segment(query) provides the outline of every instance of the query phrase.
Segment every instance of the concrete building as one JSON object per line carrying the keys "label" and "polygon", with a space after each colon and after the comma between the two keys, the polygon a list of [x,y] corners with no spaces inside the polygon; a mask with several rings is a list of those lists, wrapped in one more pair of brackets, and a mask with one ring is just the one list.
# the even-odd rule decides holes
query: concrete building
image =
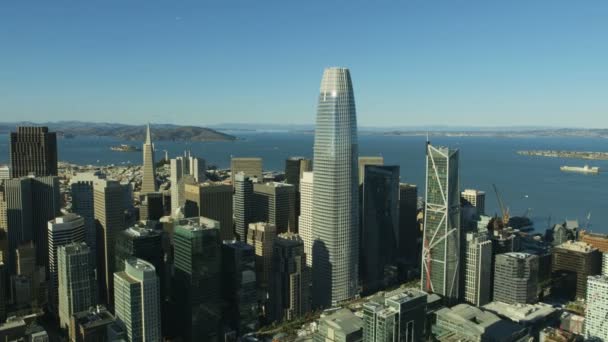
{"label": "concrete building", "polygon": [[313,238],[312,215],[313,207],[312,209],[313,201],[313,172],[304,172],[300,182],[300,210],[301,208],[299,219],[299,234],[303,241],[307,267],[312,268],[312,252]]}
{"label": "concrete building", "polygon": [[588,276],[601,274],[601,254],[598,249],[582,241],[569,241],[561,245],[554,247],[552,251],[553,256],[552,261],[552,272],[570,272],[576,274],[576,298],[586,298],[586,294],[587,280]]}
{"label": "concrete building", "polygon": [[79,312],[76,312],[71,316],[71,320],[69,326],[69,336],[70,342],[110,341],[111,339],[108,335],[108,331],[110,327],[116,324],[115,318],[103,305],[98,305]]}
{"label": "concrete building", "polygon": [[384,165],[384,160],[382,156],[360,156],[357,158],[358,162],[359,185],[363,185],[365,178],[365,167],[369,165],[370,166],[380,166]]}
{"label": "concrete building", "polygon": [[269,182],[267,183],[256,183],[253,187],[253,213],[254,217],[253,222],[268,222],[276,227],[278,233],[283,233],[288,231],[295,232],[296,226],[295,206],[296,188],[290,184],[275,182]]}
{"label": "concrete building", "polygon": [[306,257],[304,253],[304,247],[302,239],[295,233],[288,232],[278,235],[274,243],[272,270],[272,280],[270,288],[271,296],[271,317],[276,321],[287,321],[292,320],[305,314],[310,311],[310,296],[308,292],[309,288],[309,270],[306,266]]}
{"label": "concrete building", "polygon": [[363,331],[363,320],[347,309],[341,309],[330,314],[321,317],[318,323],[318,328],[313,338],[313,342],[358,342],[362,341]]}
{"label": "concrete building", "polygon": [[538,278],[538,257],[533,254],[512,252],[496,255],[495,260],[494,283],[494,295],[493,300],[511,304],[519,303],[524,304],[537,302]]}
{"label": "concrete building", "polygon": [[461,198],[465,205],[469,205],[477,209],[477,215],[485,215],[485,192],[483,191],[472,189],[466,189],[461,192]]}
{"label": "concrete building", "polygon": [[400,240],[399,233],[399,166],[384,166],[366,165],[364,169],[365,180],[363,184],[362,199],[360,270],[360,277],[363,293],[374,293],[389,284],[385,281],[385,274],[388,267],[394,265],[397,258],[398,244]]}
{"label": "concrete building", "polygon": [[312,160],[308,159],[304,157],[291,157],[285,160],[285,182],[295,186],[296,192],[300,190],[299,189],[300,180],[303,176],[304,172],[312,172]]}
{"label": "concrete building", "polygon": [[583,230],[579,234],[579,240],[588,244],[594,248],[598,249],[602,253],[608,252],[608,234],[604,234],[588,232]]}
{"label": "concrete building", "polygon": [[148,124],[146,127],[146,139],[143,145],[142,151],[143,155],[143,159],[142,174],[143,172],[141,189],[140,193],[144,194],[146,193],[157,192],[156,175],[155,169],[156,167],[154,157],[154,146],[152,142],[151,137],[150,125]]}
{"label": "concrete building", "polygon": [[250,178],[241,173],[235,175],[233,208],[234,218],[235,234],[238,239],[243,242],[247,241],[246,235],[247,233],[249,223],[253,222],[254,218],[254,209],[253,205],[254,201],[253,192],[253,183]]}
{"label": "concrete building", "polygon": [[141,259],[136,258],[132,258],[125,261],[125,266],[124,271],[114,273],[115,297],[115,311],[116,319],[122,323],[126,328],[128,341],[134,342],[153,341],[158,342],[162,340],[161,329],[161,309],[159,291],[159,279],[152,264]]}
{"label": "concrete building", "polygon": [[60,324],[62,328],[68,328],[71,318],[74,313],[83,311],[96,304],[95,271],[90,265],[90,250],[84,242],[79,242],[60,246],[57,251],[58,263],[58,308]]}
{"label": "concrete building", "polygon": [[198,217],[179,220],[175,225],[174,240],[174,260],[175,273],[173,280],[172,290],[176,308],[176,316],[173,323],[184,341],[215,341],[219,340],[220,333],[222,273],[220,225],[218,221],[203,217]]}
{"label": "concrete building", "polygon": [[38,177],[51,176],[57,176],[57,144],[56,133],[48,131],[48,127],[18,127],[16,132],[11,132],[10,137],[10,164],[11,178],[18,178],[27,176],[32,174]]}
{"label": "concrete building", "polygon": [[464,269],[463,268],[464,280],[464,298],[466,302],[476,306],[481,306],[491,301],[492,273],[492,242],[489,240],[487,232],[471,232],[466,234]]}
{"label": "concrete building", "polygon": [[258,182],[263,182],[262,165],[262,158],[256,158],[233,157],[231,160],[231,180],[233,185],[235,175],[242,172],[246,176],[253,180],[254,178]]}
{"label": "concrete building", "polygon": [[222,240],[231,240],[234,238],[233,223],[233,187],[225,184],[209,182],[193,185],[185,184],[185,195],[186,199],[185,208],[185,217],[206,217],[220,222],[220,236]]}
{"label": "concrete building", "polygon": [[48,222],[48,256],[49,262],[48,266],[49,284],[48,290],[49,295],[48,302],[51,314],[58,318],[58,293],[58,264],[57,251],[59,247],[71,243],[84,242],[85,238],[84,225],[84,219],[76,214],[70,213],[64,216],[56,218]]}
{"label": "concrete building", "polygon": [[608,341],[608,324],[606,324],[606,317],[608,317],[608,277],[604,276],[595,275],[588,277],[587,286],[585,321],[585,336],[589,339],[596,339],[600,341]]}
{"label": "concrete building", "polygon": [[426,191],[424,223],[422,261],[421,266],[421,286],[422,290],[442,295],[447,303],[453,303],[458,299],[460,291],[460,245],[461,237],[460,214],[459,173],[459,152],[445,147],[435,147],[428,142],[426,150]]}
{"label": "concrete building", "polygon": [[363,304],[363,342],[389,342],[396,341],[411,342],[422,341],[425,336],[425,322],[427,302],[427,296],[425,292],[408,289],[382,299],[378,301],[373,300],[367,303]]}
{"label": "concrete building", "polygon": [[247,243],[254,248],[255,255],[256,277],[258,288],[258,300],[262,303],[265,314],[269,314],[268,301],[271,283],[274,245],[277,235],[275,226],[264,222],[250,223],[247,235]]}
{"label": "concrete building", "polygon": [[358,145],[355,103],[350,72],[345,68],[326,68],[321,83],[316,122],[314,149],[313,218],[313,299],[316,307],[325,307],[355,297],[358,293],[359,232],[358,177],[357,169]]}
{"label": "concrete building", "polygon": [[416,185],[404,183],[399,183],[399,226],[398,257],[402,258],[413,267],[419,267],[422,250],[422,232],[417,219],[418,209],[418,190]]}
{"label": "concrete building", "polygon": [[123,185],[116,181],[106,180],[101,180],[94,183],[94,213],[97,230],[97,262],[98,286],[101,302],[113,308],[113,277],[115,262],[115,256],[114,251],[117,232],[124,230],[126,226],[125,213],[126,208],[124,200],[125,189]]}

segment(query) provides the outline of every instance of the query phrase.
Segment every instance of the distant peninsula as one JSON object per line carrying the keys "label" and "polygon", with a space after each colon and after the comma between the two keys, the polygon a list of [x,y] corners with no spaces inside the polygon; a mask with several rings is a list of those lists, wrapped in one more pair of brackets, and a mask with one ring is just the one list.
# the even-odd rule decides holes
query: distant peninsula
{"label": "distant peninsula", "polygon": [[[78,136],[93,136],[112,137],[123,140],[132,141],[143,141],[145,138],[145,125],[131,125],[111,123],[98,123],[75,121],[63,121],[61,122],[37,123],[28,122],[6,123],[0,123],[0,133],[8,133],[14,131],[17,126],[47,126],[52,131],[57,132],[59,136],[70,138]],[[209,128],[193,126],[183,126],[168,124],[151,124],[152,138],[155,141],[233,141],[238,139],[234,136]]]}

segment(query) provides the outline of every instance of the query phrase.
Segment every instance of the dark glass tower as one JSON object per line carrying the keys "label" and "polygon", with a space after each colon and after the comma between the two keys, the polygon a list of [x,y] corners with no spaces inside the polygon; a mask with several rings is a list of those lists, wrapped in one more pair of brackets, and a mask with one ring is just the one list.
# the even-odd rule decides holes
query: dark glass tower
{"label": "dark glass tower", "polygon": [[10,142],[11,178],[17,178],[33,174],[40,177],[45,176],[57,176],[57,148],[56,133],[48,131],[48,127],[18,127],[16,132],[12,132],[10,136]]}
{"label": "dark glass tower", "polygon": [[357,162],[358,152],[356,114],[352,84],[349,70],[345,68],[328,68],[324,72],[321,84],[316,122],[314,149],[313,220],[313,299],[315,306],[324,307],[355,297],[358,292],[359,226],[358,183]]}

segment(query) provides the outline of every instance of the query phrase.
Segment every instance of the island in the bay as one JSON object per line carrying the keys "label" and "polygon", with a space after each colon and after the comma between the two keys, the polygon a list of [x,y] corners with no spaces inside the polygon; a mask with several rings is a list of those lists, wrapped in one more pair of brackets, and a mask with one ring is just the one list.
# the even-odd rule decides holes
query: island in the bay
{"label": "island in the bay", "polygon": [[595,160],[608,160],[608,152],[577,151],[551,150],[521,150],[516,153],[527,156],[539,156],[543,157],[564,158],[582,159]]}

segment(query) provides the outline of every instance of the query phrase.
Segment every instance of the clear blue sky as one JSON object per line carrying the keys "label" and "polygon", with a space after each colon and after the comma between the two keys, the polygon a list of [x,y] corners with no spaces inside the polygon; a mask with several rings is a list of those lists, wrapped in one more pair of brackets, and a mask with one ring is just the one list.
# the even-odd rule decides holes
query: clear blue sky
{"label": "clear blue sky", "polygon": [[608,127],[608,0],[572,1],[550,0],[408,1],[272,1],[258,0],[236,1],[109,1],[32,1],[0,0],[0,121],[85,120],[128,123],[157,122],[201,125],[230,122],[281,123],[313,123],[321,74],[325,66],[345,66],[351,68],[360,125],[540,125]]}

